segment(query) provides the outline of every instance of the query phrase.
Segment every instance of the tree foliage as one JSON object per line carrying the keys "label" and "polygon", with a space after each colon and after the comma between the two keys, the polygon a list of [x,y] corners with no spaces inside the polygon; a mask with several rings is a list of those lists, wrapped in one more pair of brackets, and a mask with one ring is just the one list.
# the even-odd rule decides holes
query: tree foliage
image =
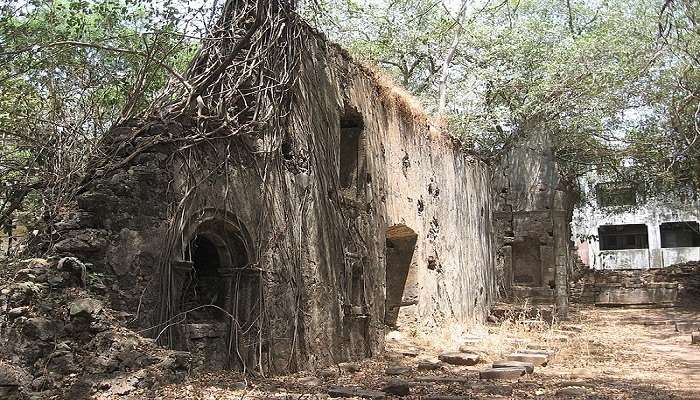
{"label": "tree foliage", "polygon": [[27,2],[11,1],[1,6],[0,27],[0,152],[0,224],[8,223],[13,212],[21,207],[26,197],[40,190],[41,196],[33,196],[35,203],[28,209],[43,213],[43,218],[50,218],[72,194],[75,183],[81,179],[87,160],[97,155],[99,141],[114,123],[131,117],[139,112],[157,96],[160,88],[183,68],[196,46],[189,34],[197,34],[197,29],[190,28],[194,12],[181,4],[165,3],[154,4],[130,0],[104,0],[96,1],[62,0],[51,1],[33,0]]}
{"label": "tree foliage", "polygon": [[[357,56],[385,67],[404,85],[420,97],[428,108],[436,111],[440,92],[440,70],[449,70],[448,105],[443,113],[452,131],[472,143],[486,157],[499,158],[513,141],[535,129],[549,132],[562,174],[572,179],[594,170],[635,184],[653,193],[698,186],[697,125],[698,46],[700,39],[697,2],[690,0],[642,1],[620,0],[594,1],[572,0],[544,0],[466,1],[450,8],[443,1],[421,0],[404,0],[380,3],[339,0],[331,14],[336,17],[321,22],[330,36],[354,50]],[[445,67],[445,60],[456,35],[459,39],[455,55]],[[335,28],[342,22],[345,30]]]}
{"label": "tree foliage", "polygon": [[[611,174],[653,192],[693,192],[700,184],[700,71],[700,8],[695,0],[319,0],[299,3],[299,13],[362,60],[381,66],[424,102],[427,109],[441,113],[452,131],[486,158],[499,159],[513,142],[537,129],[549,132],[562,174],[572,179],[593,170]],[[99,142],[111,125],[139,114],[158,97],[167,81],[180,79],[220,6],[217,0],[193,3],[186,0],[11,0],[0,5],[0,225],[6,224],[23,204],[49,218],[73,195],[72,191],[85,172],[86,160],[99,156]]]}

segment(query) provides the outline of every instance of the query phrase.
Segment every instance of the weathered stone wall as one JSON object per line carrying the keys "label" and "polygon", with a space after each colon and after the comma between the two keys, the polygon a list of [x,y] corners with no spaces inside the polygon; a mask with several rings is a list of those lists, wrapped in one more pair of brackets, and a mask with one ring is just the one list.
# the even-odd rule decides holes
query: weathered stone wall
{"label": "weathered stone wall", "polygon": [[[390,86],[380,83],[372,73],[350,61],[344,52],[313,35],[304,57],[286,137],[280,141],[261,128],[260,136],[227,138],[184,149],[153,147],[119,170],[105,171],[79,198],[77,211],[60,224],[56,252],[80,255],[93,263],[92,269],[116,276],[111,305],[137,314],[138,324],[152,335],[167,335],[173,343],[192,349],[196,340],[223,342],[238,350],[233,360],[204,363],[214,367],[258,367],[276,371],[319,367],[334,362],[374,355],[382,349],[386,315],[396,312],[401,315],[393,324],[411,320],[434,327],[445,321],[469,322],[483,318],[496,295],[491,220],[490,178],[487,166],[463,154],[458,143],[431,127],[427,119]],[[122,146],[125,152],[148,138],[148,132],[180,132],[190,130],[194,121],[155,122],[139,136],[128,125],[113,129],[113,146]],[[194,270],[208,274],[218,289],[192,288]],[[206,291],[219,309],[191,308]],[[232,317],[241,324],[225,329],[211,320],[230,321]],[[197,251],[201,238],[212,250],[208,254]],[[398,252],[387,267],[387,244],[391,255]]]}
{"label": "weathered stone wall", "polygon": [[641,270],[637,269],[617,270],[585,270],[583,274],[571,283],[571,299],[576,302],[604,306],[619,306],[642,305],[668,306],[686,303],[695,305],[700,291],[700,262],[689,262],[664,268]]}

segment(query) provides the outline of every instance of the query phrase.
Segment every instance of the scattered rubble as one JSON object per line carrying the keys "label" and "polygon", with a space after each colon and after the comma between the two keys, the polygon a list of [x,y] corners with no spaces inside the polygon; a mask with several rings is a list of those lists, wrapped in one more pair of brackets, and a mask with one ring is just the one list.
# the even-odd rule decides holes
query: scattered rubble
{"label": "scattered rubble", "polygon": [[155,341],[140,336],[123,326],[120,314],[108,307],[109,298],[104,295],[103,287],[89,282],[90,267],[72,257],[65,258],[33,259],[24,261],[12,280],[0,287],[0,307],[3,311],[0,324],[0,398],[49,397],[59,395],[76,399],[88,397],[103,399],[130,394],[159,384],[182,381],[190,371],[189,353],[166,350],[156,345]]}

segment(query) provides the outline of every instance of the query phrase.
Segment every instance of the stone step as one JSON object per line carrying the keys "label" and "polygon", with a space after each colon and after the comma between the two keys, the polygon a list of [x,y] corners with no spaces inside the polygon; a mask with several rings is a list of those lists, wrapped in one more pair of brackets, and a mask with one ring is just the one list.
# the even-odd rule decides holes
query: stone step
{"label": "stone step", "polygon": [[516,361],[532,363],[535,366],[546,366],[548,362],[548,357],[544,354],[532,354],[516,352],[511,354],[507,356],[507,360],[512,361]]}
{"label": "stone step", "polygon": [[480,355],[472,353],[452,352],[447,352],[439,355],[439,360],[452,365],[472,366],[478,364],[480,361]]}
{"label": "stone step", "polygon": [[492,368],[507,368],[514,367],[525,368],[526,374],[532,374],[534,371],[534,365],[529,362],[525,362],[505,360],[500,360],[502,361],[497,361],[492,364]]}
{"label": "stone step", "polygon": [[505,367],[503,368],[490,368],[480,371],[479,374],[480,379],[517,379],[526,374],[526,369],[523,367]]}

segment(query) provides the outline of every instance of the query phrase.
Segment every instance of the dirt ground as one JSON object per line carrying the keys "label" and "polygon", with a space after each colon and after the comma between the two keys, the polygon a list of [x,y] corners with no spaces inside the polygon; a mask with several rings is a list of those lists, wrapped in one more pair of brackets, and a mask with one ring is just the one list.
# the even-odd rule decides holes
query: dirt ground
{"label": "dirt ground", "polygon": [[[508,321],[463,329],[457,326],[444,328],[442,334],[421,334],[413,325],[387,334],[386,354],[358,363],[358,372],[347,372],[340,369],[301,373],[287,377],[245,379],[239,374],[224,372],[203,374],[193,377],[189,383],[164,387],[157,391],[156,397],[166,399],[186,398],[197,399],[255,398],[302,399],[327,398],[328,387],[356,385],[366,389],[379,390],[392,378],[409,382],[411,394],[405,398],[426,399],[545,399],[577,398],[582,399],[700,399],[700,346],[690,344],[690,334],[676,332],[675,321],[700,321],[700,308],[634,309],[608,309],[589,306],[577,306],[572,309],[571,320],[548,325],[538,321]],[[478,371],[515,350],[541,346],[557,353],[546,367],[536,367],[534,374],[510,381],[484,381],[479,379]],[[482,361],[477,365],[468,367],[443,364],[439,370],[419,371],[417,365],[420,360],[435,360],[441,352],[459,349],[461,344],[463,349],[480,354]],[[407,371],[398,376],[387,376],[386,368],[407,366]]]}

